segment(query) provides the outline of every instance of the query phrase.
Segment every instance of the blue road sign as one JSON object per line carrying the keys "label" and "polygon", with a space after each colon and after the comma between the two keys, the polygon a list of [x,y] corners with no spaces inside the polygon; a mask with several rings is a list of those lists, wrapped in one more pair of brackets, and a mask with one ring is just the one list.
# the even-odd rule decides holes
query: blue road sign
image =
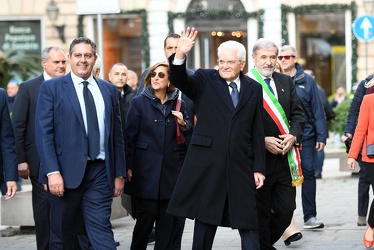
{"label": "blue road sign", "polygon": [[353,32],[356,38],[365,41],[369,41],[374,39],[374,17],[369,15],[359,16],[353,23],[352,26]]}

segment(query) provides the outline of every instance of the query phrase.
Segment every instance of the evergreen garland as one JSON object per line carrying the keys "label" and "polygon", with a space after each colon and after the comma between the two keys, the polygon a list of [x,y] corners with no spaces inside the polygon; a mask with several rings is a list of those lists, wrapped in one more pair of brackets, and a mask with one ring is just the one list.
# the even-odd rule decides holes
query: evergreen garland
{"label": "evergreen garland", "polygon": [[190,9],[185,12],[181,12],[175,13],[168,11],[168,23],[169,33],[174,33],[174,28],[173,23],[174,19],[178,18],[195,19],[207,19],[216,20],[240,18],[244,19],[253,18],[257,19],[258,25],[258,36],[259,38],[263,37],[263,27],[264,17],[263,19],[264,10],[260,10],[256,12],[247,13],[246,11],[232,10],[233,11],[219,10],[200,10]]}

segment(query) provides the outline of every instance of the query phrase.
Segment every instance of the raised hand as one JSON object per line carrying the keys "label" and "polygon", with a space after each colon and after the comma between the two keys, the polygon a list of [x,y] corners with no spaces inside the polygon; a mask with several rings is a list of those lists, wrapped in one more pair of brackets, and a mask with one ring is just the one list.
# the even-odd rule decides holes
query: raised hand
{"label": "raised hand", "polygon": [[194,45],[198,32],[194,27],[190,28],[191,27],[187,27],[186,31],[181,31],[181,36],[179,40],[177,49],[176,50],[176,54],[175,58],[181,60],[183,60],[184,59],[186,54],[191,50]]}

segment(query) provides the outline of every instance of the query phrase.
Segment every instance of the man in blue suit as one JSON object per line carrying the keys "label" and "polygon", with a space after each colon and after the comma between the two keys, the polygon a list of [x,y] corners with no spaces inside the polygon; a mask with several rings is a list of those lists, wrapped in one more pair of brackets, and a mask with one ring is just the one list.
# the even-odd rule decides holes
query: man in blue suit
{"label": "man in blue suit", "polygon": [[4,183],[6,183],[7,189],[5,196],[6,200],[10,199],[15,196],[17,190],[17,186],[16,181],[18,180],[17,163],[14,135],[8,108],[7,99],[7,95],[4,89],[0,88],[0,186]]}
{"label": "man in blue suit", "polygon": [[48,186],[50,205],[50,249],[73,249],[74,229],[78,213],[82,210],[84,221],[90,241],[94,249],[116,249],[110,222],[111,207],[113,196],[119,196],[123,190],[125,174],[125,159],[118,100],[118,92],[116,87],[105,81],[93,77],[91,72],[97,58],[96,51],[96,44],[89,39],[81,37],[73,40],[69,49],[69,55],[71,70],[69,74],[46,81],[41,84],[36,113],[36,143],[41,162],[39,181]]}
{"label": "man in blue suit", "polygon": [[21,84],[14,104],[12,116],[12,123],[15,137],[18,165],[18,173],[21,178],[30,180],[32,187],[32,199],[33,215],[35,226],[36,245],[38,250],[49,250],[49,213],[50,207],[48,198],[48,194],[44,189],[43,185],[38,182],[40,162],[35,141],[35,115],[40,86],[43,81],[56,77],[65,75],[66,71],[66,57],[65,53],[61,48],[54,46],[48,46],[42,50],[42,61],[43,73],[36,77],[26,81]]}

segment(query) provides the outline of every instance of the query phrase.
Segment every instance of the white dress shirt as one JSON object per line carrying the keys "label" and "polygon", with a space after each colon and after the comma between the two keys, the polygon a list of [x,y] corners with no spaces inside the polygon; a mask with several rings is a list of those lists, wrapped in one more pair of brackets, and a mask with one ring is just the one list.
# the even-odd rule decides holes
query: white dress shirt
{"label": "white dress shirt", "polygon": [[[100,152],[96,159],[105,159],[105,148],[104,141],[105,125],[104,121],[105,117],[105,104],[100,90],[97,83],[91,75],[86,81],[89,81],[88,87],[91,92],[94,99],[98,120],[99,129],[100,133]],[[72,72],[71,73],[72,80],[77,94],[80,105],[82,113],[84,123],[86,130],[87,134],[87,128],[86,109],[83,94],[83,87],[84,89],[83,79],[77,76]]]}

